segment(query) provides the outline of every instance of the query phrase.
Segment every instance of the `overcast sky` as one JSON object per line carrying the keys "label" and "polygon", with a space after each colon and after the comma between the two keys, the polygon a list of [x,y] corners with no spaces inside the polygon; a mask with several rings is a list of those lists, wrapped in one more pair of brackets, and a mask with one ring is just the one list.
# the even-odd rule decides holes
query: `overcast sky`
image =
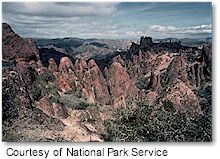
{"label": "overcast sky", "polygon": [[67,2],[63,3],[47,2],[3,2],[2,14],[3,18],[3,22],[5,22],[12,26],[13,30],[21,36],[26,37],[55,38],[68,37],[91,38],[131,39],[137,39],[141,36],[151,36],[154,38],[165,38],[169,37],[182,38],[202,38],[211,37],[211,16],[212,14],[211,3],[146,3],[142,2],[130,3],[81,3]]}

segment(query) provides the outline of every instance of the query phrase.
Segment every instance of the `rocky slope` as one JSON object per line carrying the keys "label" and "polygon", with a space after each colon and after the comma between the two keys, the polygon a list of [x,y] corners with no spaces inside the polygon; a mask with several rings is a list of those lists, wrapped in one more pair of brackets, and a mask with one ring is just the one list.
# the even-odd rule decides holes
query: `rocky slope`
{"label": "rocky slope", "polygon": [[[163,103],[167,102],[172,104],[176,113],[185,114],[188,120],[193,120],[207,112],[211,113],[211,88],[212,84],[211,77],[211,62],[212,54],[211,45],[203,45],[201,49],[193,47],[184,46],[177,42],[171,42],[153,43],[152,38],[148,37],[141,37],[140,44],[133,43],[128,51],[120,51],[92,58],[81,58],[81,56],[72,57],[56,49],[52,53],[46,49],[41,49],[40,54],[36,46],[31,39],[24,40],[14,33],[8,24],[3,24],[3,91],[5,94],[3,97],[3,123],[7,123],[10,121],[14,123],[18,122],[25,123],[26,119],[33,121],[34,125],[39,125],[38,121],[42,118],[44,122],[40,123],[39,131],[43,131],[54,140],[75,141],[102,141],[103,126],[101,121],[112,118],[112,112],[117,109],[130,107],[129,102],[133,100],[147,99],[150,105],[159,105],[163,107]],[[6,130],[10,132],[13,129],[8,125],[3,124]],[[50,132],[52,126],[56,135]],[[26,114],[26,118],[23,118],[22,114]],[[48,137],[43,136],[43,141]],[[36,130],[32,130],[32,135]],[[10,98],[11,103],[8,103]]]}
{"label": "rocky slope", "polygon": [[[33,100],[31,98],[31,94],[28,88],[32,83],[36,81],[36,77],[38,73],[32,65],[38,65],[38,63],[41,63],[38,58],[39,57],[38,50],[36,46],[30,38],[26,41],[13,32],[9,25],[3,23],[3,60],[4,60],[2,81],[3,91],[3,99],[2,103],[3,109],[3,141],[35,141],[36,139],[42,141],[50,140],[49,137],[43,135],[43,132],[49,131],[58,133],[64,130],[64,124],[58,119],[53,118],[49,116],[43,111],[34,106]],[[61,138],[54,133],[53,140],[58,140]]]}

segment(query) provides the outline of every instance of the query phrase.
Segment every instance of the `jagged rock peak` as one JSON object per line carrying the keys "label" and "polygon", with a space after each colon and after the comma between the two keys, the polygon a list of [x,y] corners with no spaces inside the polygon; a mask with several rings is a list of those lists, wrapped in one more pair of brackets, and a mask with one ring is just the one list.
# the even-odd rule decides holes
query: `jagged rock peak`
{"label": "jagged rock peak", "polygon": [[152,37],[146,37],[142,36],[140,40],[140,46],[142,46],[148,48],[152,47],[153,45]]}
{"label": "jagged rock peak", "polygon": [[91,59],[88,63],[89,68],[96,67],[97,65],[94,59]]}
{"label": "jagged rock peak", "polygon": [[64,72],[68,72],[68,69],[73,69],[73,64],[71,60],[69,59],[71,58],[66,57],[62,57],[60,60],[59,68],[60,72],[62,69]]}
{"label": "jagged rock peak", "polygon": [[37,61],[39,58],[39,52],[35,44],[30,39],[26,41],[26,40],[22,38],[14,32],[10,26],[9,24],[3,23],[2,26],[2,45],[3,59],[9,60],[12,59],[22,59],[26,61],[30,61],[32,60]]}
{"label": "jagged rock peak", "polygon": [[5,23],[2,23],[2,25],[3,31],[12,32],[13,32],[13,31],[9,24]]}

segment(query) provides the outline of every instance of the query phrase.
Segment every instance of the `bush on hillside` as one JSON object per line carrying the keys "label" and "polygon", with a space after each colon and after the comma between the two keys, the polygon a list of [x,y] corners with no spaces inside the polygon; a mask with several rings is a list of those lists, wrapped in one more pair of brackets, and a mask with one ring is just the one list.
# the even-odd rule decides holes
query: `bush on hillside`
{"label": "bush on hillside", "polygon": [[105,141],[128,142],[144,142],[171,141],[169,142],[176,141],[174,142],[181,141],[212,141],[211,128],[211,116],[207,115],[199,117],[193,121],[188,121],[185,114],[176,113],[172,110],[170,108],[172,107],[169,102],[165,103],[166,107],[168,104],[169,109],[164,109],[162,106],[154,105],[155,106],[149,105],[146,101],[136,102],[136,107],[131,108],[127,107],[126,109],[118,109],[114,114],[114,120],[108,120],[104,122],[105,128],[105,132],[104,137]]}

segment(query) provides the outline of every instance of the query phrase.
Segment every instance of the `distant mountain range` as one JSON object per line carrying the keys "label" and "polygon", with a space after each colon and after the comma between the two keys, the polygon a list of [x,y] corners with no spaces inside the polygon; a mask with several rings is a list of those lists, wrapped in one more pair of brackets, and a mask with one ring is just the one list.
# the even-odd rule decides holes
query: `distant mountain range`
{"label": "distant mountain range", "polygon": [[200,46],[204,44],[208,44],[212,42],[212,37],[210,37],[206,38],[195,39],[187,38],[182,38],[180,39],[176,38],[171,38],[159,39],[155,39],[152,41],[157,42],[170,42],[168,41],[176,42],[180,41],[182,45],[187,46]]}
{"label": "distant mountain range", "polygon": [[126,50],[130,47],[131,43],[131,40],[122,40],[102,39],[89,39],[71,38],[68,37],[66,38],[46,39],[36,38],[33,39],[36,43],[39,48],[52,48],[59,51],[67,54],[73,56],[73,57],[77,55],[88,56],[82,53],[88,53],[89,51],[90,55],[89,56],[92,55],[107,54],[112,53],[116,51],[121,51]]}
{"label": "distant mountain range", "polygon": [[[132,41],[132,40],[126,39],[87,39],[75,38],[67,37],[65,38],[46,39],[42,38],[35,38],[33,39],[36,43],[40,50],[41,49],[50,49],[75,57],[87,59],[102,55],[112,54],[115,52],[127,51],[131,45]],[[180,42],[184,46],[190,46],[197,47],[202,45],[211,43],[212,39],[211,37],[209,38],[196,39],[184,38],[180,39],[176,38],[154,39],[153,38],[153,42],[157,43],[164,42]],[[134,41],[134,39],[133,42],[138,42],[138,40]]]}

